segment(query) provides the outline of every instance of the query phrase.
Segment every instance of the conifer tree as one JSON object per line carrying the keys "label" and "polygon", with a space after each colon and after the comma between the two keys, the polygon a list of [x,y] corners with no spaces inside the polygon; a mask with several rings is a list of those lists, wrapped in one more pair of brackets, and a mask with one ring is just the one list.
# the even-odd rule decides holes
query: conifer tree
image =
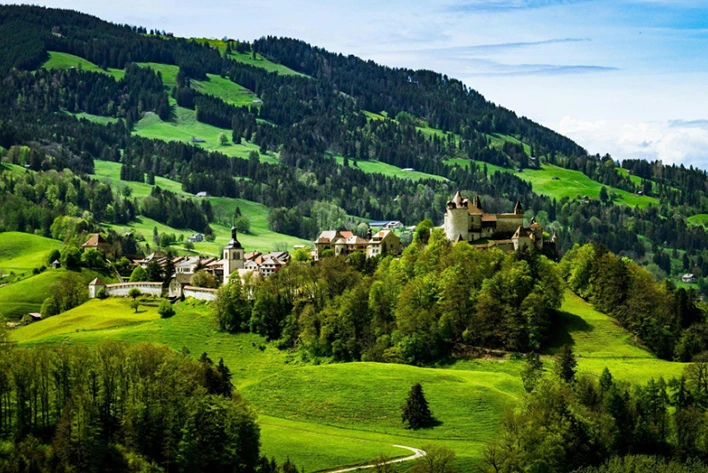
{"label": "conifer tree", "polygon": [[402,420],[406,425],[406,429],[417,429],[430,426],[433,420],[432,414],[429,408],[427,400],[425,399],[422,387],[420,383],[416,383],[411,388],[406,403],[402,408]]}
{"label": "conifer tree", "polygon": [[559,378],[566,382],[570,382],[574,381],[577,363],[571,347],[568,345],[564,345],[560,350],[556,356],[555,363],[555,368]]}

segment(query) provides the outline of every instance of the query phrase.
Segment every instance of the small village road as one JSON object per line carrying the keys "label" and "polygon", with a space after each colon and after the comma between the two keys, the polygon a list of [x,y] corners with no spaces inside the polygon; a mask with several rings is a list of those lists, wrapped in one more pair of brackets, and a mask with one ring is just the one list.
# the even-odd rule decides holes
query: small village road
{"label": "small village road", "polygon": [[[401,445],[392,445],[395,447],[410,450],[414,454],[409,456],[390,460],[385,462],[384,464],[400,463],[417,459],[426,456],[427,453],[423,450]],[[366,469],[375,467],[377,463],[369,463],[369,464],[333,470],[328,470],[324,473],[343,473],[350,472],[362,469]]]}

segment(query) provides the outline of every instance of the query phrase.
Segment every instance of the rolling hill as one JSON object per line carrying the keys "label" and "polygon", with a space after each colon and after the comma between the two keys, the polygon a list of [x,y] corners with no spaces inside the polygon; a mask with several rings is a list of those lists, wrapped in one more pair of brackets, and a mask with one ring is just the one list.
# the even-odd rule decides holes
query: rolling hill
{"label": "rolling hill", "polygon": [[[509,359],[458,360],[450,364],[426,367],[379,363],[347,363],[316,365],[307,363],[252,334],[229,335],[218,330],[205,304],[190,300],[177,304],[177,315],[169,319],[158,319],[150,305],[145,305],[139,314],[134,314],[124,299],[108,299],[104,301],[93,300],[71,311],[12,332],[12,338],[22,344],[94,344],[106,339],[120,340],[132,343],[148,341],[166,344],[176,350],[187,350],[195,357],[206,351],[214,359],[223,357],[232,372],[234,384],[258,412],[262,427],[263,451],[281,460],[288,456],[307,472],[363,463],[380,454],[399,456],[405,453],[390,446],[396,444],[420,448],[429,443],[438,443],[456,450],[459,466],[466,472],[480,459],[483,446],[495,433],[505,410],[518,404],[523,391],[520,376],[522,362]],[[580,373],[598,376],[607,366],[616,378],[640,383],[662,376],[666,379],[680,375],[686,365],[659,360],[633,341],[615,322],[568,291],[559,314],[548,356],[562,343],[570,343],[577,354]],[[421,382],[439,425],[429,430],[409,431],[400,423],[400,405],[413,382]],[[551,367],[551,361],[544,355],[547,372]]]}

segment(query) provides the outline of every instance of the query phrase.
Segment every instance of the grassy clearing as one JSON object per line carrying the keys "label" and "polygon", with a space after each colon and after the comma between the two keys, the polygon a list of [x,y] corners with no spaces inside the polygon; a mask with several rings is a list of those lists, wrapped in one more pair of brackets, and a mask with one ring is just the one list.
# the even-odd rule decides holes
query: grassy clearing
{"label": "grassy clearing", "polygon": [[687,220],[688,224],[696,226],[699,225],[706,227],[708,227],[708,214],[698,214],[687,218]]}
{"label": "grassy clearing", "polygon": [[[252,151],[259,151],[257,145],[247,142],[237,145],[230,143],[222,146],[219,142],[219,135],[224,132],[230,140],[231,136],[231,130],[223,129],[196,121],[196,112],[192,110],[175,106],[175,120],[167,122],[162,121],[156,114],[149,112],[135,125],[134,132],[138,136],[166,141],[176,141],[191,143],[191,137],[202,138],[206,142],[195,145],[211,151],[216,151],[231,157],[236,157],[246,159]],[[277,153],[259,154],[260,161],[274,163],[279,163]]]}
{"label": "grassy clearing", "polygon": [[[381,174],[388,177],[394,177],[402,179],[409,179],[415,181],[423,179],[432,179],[440,181],[446,181],[447,179],[441,176],[434,175],[416,171],[405,171],[398,167],[385,163],[377,161],[356,161],[356,167],[354,164],[354,160],[349,158],[349,167],[355,167],[368,174]],[[339,155],[335,156],[335,158],[340,165],[344,165],[344,157]]]}
{"label": "grassy clearing", "polygon": [[109,68],[106,70],[102,69],[92,62],[77,56],[66,53],[48,51],[49,58],[42,66],[43,68],[48,70],[55,69],[69,69],[73,67],[83,71],[103,73],[111,76],[118,80],[120,80],[125,74],[125,70]]}
{"label": "grassy clearing", "polygon": [[255,60],[251,53],[242,53],[232,52],[229,57],[239,62],[264,69],[269,72],[274,72],[283,75],[290,75],[310,78],[308,75],[295,71],[281,64],[275,63],[267,59],[260,54],[256,54]]}
{"label": "grassy clearing", "polygon": [[89,121],[103,125],[113,124],[117,122],[122,119],[111,117],[107,117],[95,115],[83,112],[79,113],[72,113],[66,112],[66,113],[74,116],[78,119],[85,119]]}
{"label": "grassy clearing", "polygon": [[[253,92],[227,78],[223,78],[218,75],[211,74],[207,74],[208,80],[204,81],[192,81],[194,89],[205,94],[214,96],[236,106],[253,106],[253,100],[259,99]],[[167,89],[171,91],[177,84],[177,75],[179,71],[179,66],[158,63],[146,62],[137,64],[142,67],[148,67],[161,74],[163,83]]]}
{"label": "grassy clearing", "polygon": [[[565,197],[572,198],[581,197],[586,195],[594,199],[599,198],[600,191],[603,185],[591,179],[580,171],[575,171],[544,163],[540,169],[526,169],[521,173],[514,173],[520,178],[532,184],[534,192],[561,200]],[[643,207],[650,205],[658,205],[659,200],[653,197],[645,196],[639,196],[623,190],[607,187],[609,192],[615,196],[614,203]],[[514,169],[487,164],[488,173],[501,172],[513,173]],[[476,162],[478,166],[482,166],[486,163]]]}
{"label": "grassy clearing", "polygon": [[[309,241],[270,231],[267,220],[269,209],[265,205],[242,199],[235,199],[223,197],[209,197],[216,216],[222,215],[225,220],[234,215],[236,207],[240,207],[242,214],[250,218],[251,226],[250,234],[239,234],[239,240],[248,250],[271,251],[278,245],[290,248],[294,245],[309,244]],[[143,183],[120,180],[120,164],[106,161],[94,160],[95,172],[94,177],[111,183],[119,188],[126,186],[132,189],[133,197],[141,198],[150,194],[153,186]],[[142,234],[147,240],[151,239],[153,228],[157,226],[159,233],[173,233],[178,237],[182,234],[185,239],[195,232],[189,229],[175,229],[145,217],[141,217],[137,220],[128,225],[105,225],[119,232],[135,231]],[[216,256],[220,255],[223,247],[231,239],[230,227],[217,224],[210,224],[215,232],[216,238],[214,242],[194,243],[195,251]],[[182,191],[180,183],[161,177],[156,177],[155,181],[156,185],[186,197],[195,197]]]}

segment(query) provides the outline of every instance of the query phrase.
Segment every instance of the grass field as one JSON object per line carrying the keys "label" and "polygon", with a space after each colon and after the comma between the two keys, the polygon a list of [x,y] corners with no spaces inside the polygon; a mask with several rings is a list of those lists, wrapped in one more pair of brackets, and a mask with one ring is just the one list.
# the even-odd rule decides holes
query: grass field
{"label": "grass field", "polygon": [[[205,94],[214,96],[236,106],[253,106],[253,100],[259,99],[253,92],[233,82],[227,78],[223,78],[218,75],[211,74],[207,74],[208,80],[204,81],[192,81],[192,85],[194,89]],[[167,89],[171,91],[177,84],[177,75],[179,71],[179,66],[147,62],[137,64],[142,67],[148,67],[161,74],[163,83]]]}
{"label": "grass field", "polygon": [[687,220],[688,224],[693,225],[700,225],[706,227],[708,227],[708,214],[698,214],[693,216],[687,218]]}
{"label": "grass field", "polygon": [[[434,175],[416,171],[405,171],[398,167],[385,163],[377,161],[356,161],[356,167],[362,171],[369,174],[381,174],[388,177],[394,177],[402,179],[409,179],[415,181],[423,179],[432,179],[440,181],[446,181],[447,179],[441,176]],[[333,156],[341,166],[344,162],[344,156]],[[349,158],[349,167],[354,168],[354,160]]]}
{"label": "grass field", "polygon": [[305,77],[309,77],[308,75],[297,72],[281,64],[275,63],[265,58],[259,54],[256,54],[256,59],[253,58],[251,53],[242,53],[232,52],[229,57],[239,62],[264,69],[269,72],[275,72],[282,75],[289,75]]}
{"label": "grass field", "polygon": [[[175,121],[164,122],[156,114],[149,112],[135,125],[134,133],[142,137],[167,141],[177,141],[190,143],[193,136],[205,140],[205,143],[195,145],[211,151],[217,151],[231,157],[247,159],[252,151],[259,151],[259,147],[247,141],[237,145],[230,143],[224,146],[219,143],[219,135],[224,132],[231,141],[231,130],[223,129],[197,121],[195,111],[181,107],[175,106]],[[278,154],[270,152],[266,154],[259,154],[260,160],[264,162],[279,163]]]}
{"label": "grass field", "polygon": [[17,273],[24,272],[31,272],[32,268],[37,268],[43,265],[48,265],[47,258],[50,251],[54,249],[58,249],[62,246],[62,242],[48,238],[30,234],[18,232],[0,232],[0,275],[9,273],[11,270]]}
{"label": "grass field", "polygon": [[[49,269],[44,272],[0,287],[0,313],[11,319],[19,319],[29,312],[39,312],[45,299],[51,295],[52,286],[67,272],[65,269]],[[99,275],[98,273],[82,268],[81,275],[86,284]],[[100,275],[106,282],[113,282],[110,278]]]}
{"label": "grass field", "polygon": [[85,71],[102,73],[110,75],[119,81],[125,74],[125,71],[121,69],[116,69],[110,68],[107,70],[102,69],[93,63],[80,57],[65,53],[48,51],[49,59],[41,66],[45,69],[68,69],[72,67]]}
{"label": "grass field", "polygon": [[[239,234],[239,241],[249,250],[270,251],[274,249],[276,245],[284,245],[291,249],[293,245],[309,244],[309,241],[270,231],[267,220],[269,209],[265,205],[242,199],[236,199],[221,197],[208,197],[216,215],[222,214],[227,219],[234,214],[236,207],[240,207],[242,214],[250,218],[251,228],[249,234]],[[131,188],[133,192],[133,197],[140,198],[150,194],[152,186],[144,183],[125,181],[120,180],[120,164],[106,161],[94,160],[95,174],[92,176],[111,183],[119,188],[126,186]],[[136,231],[141,233],[147,240],[151,239],[153,228],[157,226],[159,233],[173,233],[177,236],[184,235],[185,239],[195,232],[188,229],[178,230],[145,217],[141,217],[137,220],[128,225],[105,225],[123,233],[129,231]],[[231,238],[230,227],[216,224],[211,224],[217,238],[212,242],[203,242],[194,244],[196,251],[206,254],[220,255],[222,249]],[[155,177],[155,185],[187,197],[194,197],[182,191],[180,183],[160,177]]]}
{"label": "grass field", "polygon": [[[586,195],[593,199],[599,198],[600,191],[603,185],[591,179],[580,171],[575,171],[544,163],[540,169],[526,169],[521,173],[516,173],[513,169],[487,164],[488,173],[501,172],[515,173],[516,176],[532,184],[534,192],[561,200],[565,197],[574,198]],[[639,196],[623,190],[608,187],[608,192],[614,193],[615,197],[614,202],[620,204],[625,204],[633,207],[638,206],[643,208],[649,205],[658,205],[659,200],[653,197],[645,196]],[[447,160],[448,164],[461,164],[461,160]],[[486,163],[478,162],[476,164],[481,167]]]}
{"label": "grass field", "polygon": [[73,113],[65,112],[74,116],[78,119],[85,119],[90,121],[96,123],[103,125],[112,124],[117,122],[120,120],[119,118],[107,117],[96,115],[91,114],[83,112],[79,113]]}
{"label": "grass field", "polygon": [[[205,351],[214,359],[223,358],[232,371],[234,384],[257,411],[262,428],[263,452],[282,461],[287,456],[307,472],[347,465],[360,464],[382,453],[392,456],[405,455],[405,451],[393,448],[393,444],[421,447],[430,443],[443,444],[456,451],[461,472],[472,472],[486,441],[494,435],[504,410],[517,404],[523,393],[519,373],[523,362],[507,360],[460,360],[447,365],[423,368],[404,365],[371,363],[351,363],[316,365],[303,363],[293,354],[280,351],[253,334],[228,335],[219,331],[205,304],[190,300],[176,304],[177,314],[169,319],[154,318],[150,311],[133,317],[122,298],[103,301],[94,300],[65,314],[13,331],[12,338],[24,344],[47,343],[97,343],[108,338],[130,342],[150,341],[167,344],[178,351],[185,347],[195,358]],[[667,378],[680,374],[685,365],[658,360],[636,343],[608,317],[596,311],[586,302],[568,292],[555,326],[552,341],[543,359],[550,373],[550,356],[562,343],[571,343],[578,357],[579,372],[598,376],[607,365],[616,378],[639,382],[660,376]],[[400,421],[400,406],[413,382],[421,382],[439,424],[430,430],[406,431]],[[45,332],[40,326],[51,323]]]}

